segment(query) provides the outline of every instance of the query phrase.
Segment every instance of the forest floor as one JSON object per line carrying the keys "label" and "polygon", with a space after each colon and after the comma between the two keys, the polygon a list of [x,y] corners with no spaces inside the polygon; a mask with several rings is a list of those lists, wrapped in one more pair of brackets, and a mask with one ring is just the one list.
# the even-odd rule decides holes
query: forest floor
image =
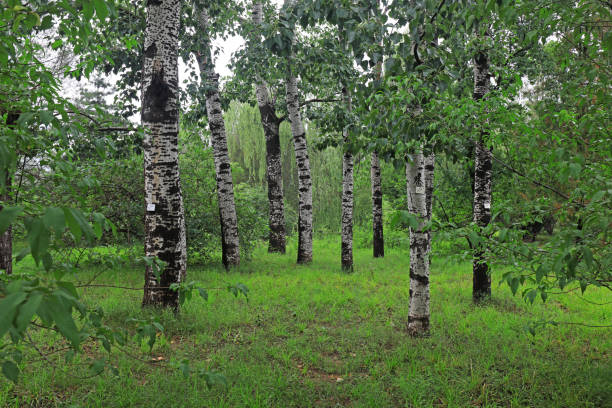
{"label": "forest floor", "polygon": [[[16,386],[0,378],[0,406],[15,407],[146,407],[612,407],[612,337],[610,329],[593,328],[570,324],[542,327],[534,337],[524,329],[532,322],[553,319],[561,322],[610,324],[612,305],[599,306],[588,302],[612,302],[612,292],[588,288],[583,298],[578,290],[552,297],[544,304],[538,299],[533,305],[527,304],[519,296],[513,297],[507,285],[498,285],[501,273],[493,272],[493,300],[478,308],[471,302],[471,264],[451,257],[437,257],[433,260],[431,282],[431,337],[414,339],[405,332],[409,304],[408,277],[409,256],[405,251],[388,249],[385,258],[373,259],[369,248],[355,251],[355,274],[339,272],[339,242],[317,239],[314,250],[316,260],[309,266],[295,266],[295,246],[285,256],[266,253],[265,248],[257,249],[251,262],[245,262],[239,271],[227,273],[216,267],[190,268],[188,280],[198,280],[208,287],[223,287],[228,283],[244,283],[249,289],[249,300],[233,296],[225,290],[211,291],[208,302],[197,296],[183,307],[179,317],[164,312],[158,316],[165,329],[150,352],[144,344],[131,350],[130,355],[115,351],[108,359],[120,371],[117,377],[109,370],[90,379],[78,379],[88,374],[87,359],[105,355],[87,343],[70,365],[59,352],[48,356],[51,363],[32,356]],[[142,291],[90,287],[83,296],[88,302],[101,304],[107,312],[106,320],[121,325],[130,317],[147,318],[140,308]],[[229,385],[207,388],[204,379],[192,374],[188,379],[170,363],[188,358],[194,368],[204,367],[223,373]],[[102,282],[128,286],[142,286],[141,268],[110,270],[101,277]],[[44,350],[63,347],[54,338],[33,334]]]}

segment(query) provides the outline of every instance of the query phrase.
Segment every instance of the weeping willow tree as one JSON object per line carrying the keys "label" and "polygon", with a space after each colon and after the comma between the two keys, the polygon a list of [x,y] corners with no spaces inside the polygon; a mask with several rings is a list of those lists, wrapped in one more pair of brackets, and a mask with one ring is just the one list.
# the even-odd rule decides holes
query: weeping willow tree
{"label": "weeping willow tree", "polygon": [[[258,108],[245,103],[232,101],[225,115],[228,146],[235,184],[245,183],[266,190],[266,146]],[[342,149],[338,147],[317,148],[319,133],[316,127],[307,123],[306,130],[308,143],[313,147],[310,156],[311,171],[313,182],[313,222],[315,234],[336,234],[340,232],[341,221],[342,177]],[[294,157],[292,136],[288,123],[282,123],[280,128],[281,158],[288,233],[295,228],[294,218],[298,210],[297,179],[297,170]],[[354,210],[354,225],[359,228],[371,228],[372,220],[370,194],[370,160],[368,155],[357,155],[355,159]]]}

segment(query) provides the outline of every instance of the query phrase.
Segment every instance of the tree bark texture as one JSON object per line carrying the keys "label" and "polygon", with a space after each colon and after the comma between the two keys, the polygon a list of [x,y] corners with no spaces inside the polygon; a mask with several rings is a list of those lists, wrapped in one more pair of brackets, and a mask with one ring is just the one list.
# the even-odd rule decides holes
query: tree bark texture
{"label": "tree bark texture", "polygon": [[[281,153],[279,133],[280,121],[276,114],[275,106],[270,97],[266,83],[262,80],[258,80],[256,84],[256,96],[262,124],[266,140],[266,170],[268,189],[269,213],[269,226],[270,232],[269,237],[268,252],[286,253],[286,238],[284,208],[284,196],[283,187]],[[263,13],[262,3],[256,2],[253,6],[253,22],[257,25],[262,25]]]}
{"label": "tree bark texture", "polygon": [[[2,273],[12,274],[12,227],[10,224],[6,231],[0,235],[0,271],[5,271]],[[4,192],[0,196],[0,211],[2,211],[3,207],[10,204],[11,197],[10,195],[11,191],[12,177],[7,169],[4,175],[5,177],[5,181]]]}
{"label": "tree bark texture", "polygon": [[290,60],[286,84],[286,97],[288,116],[291,126],[298,173],[298,198],[299,202],[298,209],[298,247],[297,262],[301,264],[312,262],[312,214],[312,184],[310,166],[305,130],[303,124],[299,108],[299,102],[297,78],[291,71],[291,62]]}
{"label": "tree bark texture", "polygon": [[[342,269],[349,272],[353,272],[353,212],[354,204],[353,189],[354,185],[353,172],[353,155],[346,147],[348,140],[348,130],[345,128],[343,135],[345,146],[342,163],[343,167],[342,212],[341,219],[342,223],[341,228],[341,261]],[[342,87],[343,99],[347,110],[351,112],[351,97],[349,92],[346,87]]]}
{"label": "tree bark texture", "polygon": [[209,35],[209,24],[207,12],[204,8],[200,13],[199,26],[202,37],[201,47],[197,56],[201,79],[205,87],[207,116],[210,130],[213,150],[220,221],[221,227],[222,251],[222,262],[226,269],[239,264],[240,260],[240,251],[236,210],[235,205],[231,167],[228,150],[225,126],[219,93],[218,74],[215,73],[211,50],[211,45]]}
{"label": "tree bark texture", "polygon": [[424,225],[428,219],[427,206],[426,181],[428,177],[426,167],[426,161],[421,151],[411,156],[412,160],[408,159],[406,167],[408,210],[419,218],[419,225],[415,228],[410,228],[410,300],[408,322],[408,330],[411,335],[416,336],[428,335],[430,322],[429,257],[431,242],[431,236],[429,231],[424,231]]}
{"label": "tree bark texture", "polygon": [[[487,226],[491,219],[492,185],[492,155],[490,150],[484,143],[484,134],[480,134],[475,145],[474,186],[473,220],[480,229]],[[491,294],[491,279],[488,265],[484,257],[484,250],[480,244],[474,248],[473,263],[473,301],[478,302],[490,298]],[[479,52],[474,59],[474,88],[473,99],[478,100],[484,98],[489,91],[490,84],[489,75],[489,62],[488,55],[484,52]]]}
{"label": "tree bark texture", "polygon": [[433,203],[434,181],[435,159],[435,154],[431,152],[431,154],[424,156],[425,176],[426,200],[426,207],[427,219],[431,221],[432,215]]}
{"label": "tree bark texture", "polygon": [[379,158],[377,152],[373,151],[371,157],[371,179],[372,201],[373,227],[373,257],[384,257],[383,217],[382,200],[382,195],[381,174]]}
{"label": "tree bark texture", "polygon": [[148,1],[144,46],[144,58],[142,78],[142,123],[146,130],[143,142],[144,152],[144,170],[146,209],[145,216],[145,256],[159,258],[165,265],[158,280],[152,267],[146,267],[143,305],[171,307],[178,311],[178,292],[169,288],[170,284],[182,282],[186,272],[186,242],[184,214],[179,172],[178,157],[179,108],[178,99],[178,39],[181,2],[176,0]]}

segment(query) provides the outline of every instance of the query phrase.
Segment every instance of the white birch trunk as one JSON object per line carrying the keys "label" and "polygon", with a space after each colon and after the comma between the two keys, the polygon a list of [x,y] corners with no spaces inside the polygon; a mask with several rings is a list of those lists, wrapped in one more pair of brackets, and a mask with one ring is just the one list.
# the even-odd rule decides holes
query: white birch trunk
{"label": "white birch trunk", "polygon": [[[286,99],[288,116],[291,126],[298,173],[298,198],[299,202],[298,215],[298,247],[297,262],[301,264],[312,262],[312,184],[308,151],[305,132],[299,108],[299,95],[298,91],[297,78],[292,71],[292,65],[293,55],[288,59],[288,69],[286,83]],[[290,6],[292,1],[287,2]]]}
{"label": "white birch trunk", "polygon": [[158,258],[166,264],[158,281],[152,268],[146,267],[143,305],[163,306],[178,309],[178,292],[169,289],[170,284],[182,282],[186,271],[186,243],[184,214],[179,172],[178,157],[179,108],[178,97],[178,42],[181,2],[176,0],[159,0],[147,2],[147,14],[144,41],[144,58],[142,78],[142,123],[146,130],[143,142],[144,152],[144,170],[146,209],[145,216],[145,256]]}
{"label": "white birch trunk", "polygon": [[231,163],[229,157],[224,119],[219,95],[218,74],[215,73],[211,50],[211,45],[209,35],[209,24],[207,12],[205,9],[200,12],[199,27],[202,37],[201,47],[196,57],[200,71],[201,80],[205,88],[207,116],[211,135],[215,168],[218,201],[222,240],[222,261],[226,269],[239,264],[240,260],[240,251],[236,211],[235,206],[231,168]]}
{"label": "white birch trunk", "polygon": [[[256,84],[256,96],[262,124],[266,140],[266,171],[268,187],[269,215],[269,227],[270,231],[268,248],[268,252],[286,253],[286,238],[284,208],[284,196],[283,187],[281,154],[279,132],[280,121],[276,114],[274,105],[270,97],[266,83],[259,78]],[[253,6],[252,18],[255,25],[261,25],[263,20],[263,10],[262,3],[256,2]]]}
{"label": "white birch trunk", "polygon": [[383,217],[382,200],[382,195],[381,174],[379,158],[377,152],[373,151],[371,155],[371,180],[372,202],[373,228],[373,257],[384,257]]}
{"label": "white birch trunk", "polygon": [[419,152],[411,157],[413,161],[408,160],[406,166],[408,210],[419,218],[419,224],[417,228],[410,228],[410,301],[408,321],[408,332],[414,336],[421,336],[429,334],[430,312],[429,268],[430,232],[422,230],[428,217],[427,210],[427,205],[425,160],[423,154]]}
{"label": "white birch trunk", "polygon": [[[345,151],[343,155],[343,183],[342,196],[341,255],[341,264],[343,270],[353,272],[353,210],[354,204],[353,189],[354,185],[353,178],[353,155],[346,147],[348,140],[348,130],[344,129],[343,139],[345,144]],[[346,87],[342,88],[344,102],[348,111],[351,112],[351,97]]]}
{"label": "white birch trunk", "polygon": [[426,201],[427,219],[431,221],[432,215],[434,184],[435,157],[436,154],[432,153],[424,157],[425,175]]}
{"label": "white birch trunk", "polygon": [[[383,219],[381,174],[379,157],[377,152],[373,151],[371,155],[371,182],[372,200],[373,230],[373,257],[384,257]],[[379,62],[376,67],[377,77],[377,81],[381,82],[382,74],[382,62]]]}
{"label": "white birch trunk", "polygon": [[[473,221],[481,228],[487,227],[491,219],[492,183],[492,155],[490,150],[484,143],[484,134],[480,134],[475,145],[474,186]],[[473,266],[473,301],[478,302],[491,297],[491,279],[488,265],[484,258],[484,250],[481,245],[477,245],[474,249]],[[473,99],[478,100],[484,98],[489,91],[489,62],[488,55],[484,52],[479,52],[474,59],[474,88]]]}

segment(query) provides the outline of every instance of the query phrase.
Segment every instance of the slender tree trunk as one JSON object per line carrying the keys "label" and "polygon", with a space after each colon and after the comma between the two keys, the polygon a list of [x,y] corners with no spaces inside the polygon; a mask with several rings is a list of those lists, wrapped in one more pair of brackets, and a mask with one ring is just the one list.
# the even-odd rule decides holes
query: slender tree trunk
{"label": "slender tree trunk", "polygon": [[201,47],[197,56],[201,79],[205,87],[207,116],[211,135],[215,168],[218,201],[222,240],[222,261],[226,269],[239,264],[240,260],[240,251],[236,210],[235,205],[231,167],[227,144],[226,132],[219,94],[218,76],[215,72],[212,58],[209,34],[209,24],[207,12],[204,8],[200,14],[199,27],[202,37]]}
{"label": "slender tree trunk", "polygon": [[[491,213],[492,157],[490,149],[484,144],[484,133],[479,136],[475,146],[473,221],[481,228],[487,227],[491,219]],[[480,244],[474,247],[473,266],[473,301],[478,302],[490,298],[491,294],[491,279],[488,265],[484,257],[484,250]],[[485,97],[489,90],[489,62],[488,55],[484,52],[479,52],[474,59],[474,89],[473,98],[479,100]]]}
{"label": "slender tree trunk", "polygon": [[382,198],[381,173],[379,158],[377,152],[373,151],[371,157],[371,179],[372,201],[373,227],[373,257],[384,257],[383,219]]}
{"label": "slender tree trunk", "polygon": [[[10,224],[6,231],[0,235],[0,270],[3,270],[7,274],[12,274],[12,227]],[[0,210],[1,212],[4,206],[10,204],[11,197],[10,195],[11,191],[12,177],[9,171],[5,170],[5,181],[4,192],[0,196]]]}
{"label": "slender tree trunk", "polygon": [[145,221],[145,256],[159,258],[165,265],[158,280],[154,268],[147,266],[145,273],[145,283],[143,305],[163,306],[178,309],[178,292],[169,288],[171,284],[180,283],[184,278],[186,271],[186,244],[184,214],[179,172],[178,157],[179,106],[178,99],[178,39],[181,2],[173,0],[148,1],[145,35],[143,72],[142,77],[142,122],[146,130],[143,143],[144,151],[144,171],[146,204]]}
{"label": "slender tree trunk", "polygon": [[429,268],[430,232],[422,230],[428,218],[427,197],[427,180],[426,161],[422,152],[412,155],[412,162],[408,161],[406,167],[408,210],[419,218],[419,227],[410,229],[410,301],[408,323],[408,330],[411,335],[418,336],[429,335],[430,313]]}
{"label": "slender tree trunk", "polygon": [[302,264],[312,262],[312,185],[310,165],[305,130],[303,125],[299,108],[299,103],[297,78],[291,70],[293,55],[289,59],[286,83],[286,100],[289,120],[290,120],[298,173],[298,193],[299,197],[298,214],[298,247],[297,262]]}
{"label": "slender tree trunk", "polygon": [[[353,154],[348,150],[346,145],[348,141],[348,130],[344,129],[343,139],[345,144],[343,158],[343,179],[342,202],[341,251],[341,262],[343,270],[353,272],[353,209],[354,205],[353,188]],[[342,88],[344,102],[348,111],[351,112],[351,97],[347,88]]]}
{"label": "slender tree trunk", "polygon": [[[381,177],[380,163],[377,151],[373,151],[371,155],[371,173],[372,208],[373,220],[373,257],[384,257],[383,217],[383,207]],[[377,81],[380,82],[382,77],[382,61],[376,65],[376,73]]]}
{"label": "slender tree trunk", "polygon": [[[266,139],[266,171],[268,187],[269,215],[269,226],[270,230],[268,252],[286,253],[286,238],[284,208],[284,196],[283,187],[281,154],[279,132],[280,121],[276,114],[274,104],[271,99],[266,85],[264,81],[258,80],[256,86],[256,95],[263,128]],[[263,14],[262,3],[256,2],[253,6],[253,22],[257,25],[262,25]]]}
{"label": "slender tree trunk", "polygon": [[431,153],[431,154],[424,156],[424,164],[425,168],[424,172],[425,176],[426,198],[426,205],[427,219],[431,221],[432,215],[433,202],[434,182],[435,156],[435,154]]}

